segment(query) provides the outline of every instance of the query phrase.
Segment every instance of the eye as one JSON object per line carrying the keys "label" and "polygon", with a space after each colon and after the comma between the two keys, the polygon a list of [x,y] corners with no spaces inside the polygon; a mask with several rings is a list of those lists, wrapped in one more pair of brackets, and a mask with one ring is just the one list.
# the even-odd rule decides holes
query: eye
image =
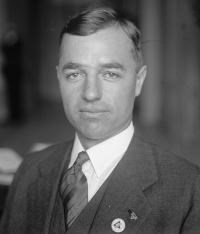
{"label": "eye", "polygon": [[72,81],[77,81],[83,78],[84,78],[84,73],[80,72],[66,72],[65,75],[64,75],[67,80]]}
{"label": "eye", "polygon": [[112,80],[110,81],[115,80],[120,78],[120,75],[119,74],[115,72],[107,71],[108,72],[104,72],[103,75],[104,79],[108,80]]}

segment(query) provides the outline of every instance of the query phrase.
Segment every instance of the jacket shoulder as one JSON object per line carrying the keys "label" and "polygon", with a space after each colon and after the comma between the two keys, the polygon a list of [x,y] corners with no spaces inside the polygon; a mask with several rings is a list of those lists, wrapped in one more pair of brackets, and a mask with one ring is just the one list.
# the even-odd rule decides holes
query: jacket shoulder
{"label": "jacket shoulder", "polygon": [[53,166],[57,161],[61,161],[69,148],[73,145],[71,141],[69,142],[60,142],[52,145],[40,151],[32,152],[26,155],[23,160],[19,168],[18,169],[14,178],[14,185],[17,182],[19,186],[19,183],[26,183],[31,181],[36,177],[38,173],[38,168],[40,167],[40,163],[42,165],[47,165],[45,164],[51,165]]}
{"label": "jacket shoulder", "polygon": [[72,141],[62,141],[64,142],[59,142],[51,145],[44,149],[39,151],[35,151],[27,154],[24,158],[22,164],[23,167],[23,164],[26,164],[26,166],[30,166],[31,167],[38,164],[43,161],[48,159],[49,160],[53,159],[55,157],[55,153],[57,155],[61,152],[63,151],[64,152],[72,145]]}
{"label": "jacket shoulder", "polygon": [[200,169],[199,165],[195,164],[184,157],[176,154],[170,151],[171,150],[164,149],[157,145],[153,143],[138,138],[137,140],[140,148],[145,152],[153,157],[157,171],[159,176],[168,176],[172,178],[175,177],[185,179],[191,176],[192,177],[198,177],[200,174]]}

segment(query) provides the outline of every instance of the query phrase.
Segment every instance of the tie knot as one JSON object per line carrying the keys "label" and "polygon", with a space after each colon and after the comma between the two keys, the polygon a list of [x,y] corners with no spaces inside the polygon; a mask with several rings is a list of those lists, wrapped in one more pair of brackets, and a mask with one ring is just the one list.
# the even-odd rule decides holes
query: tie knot
{"label": "tie knot", "polygon": [[79,153],[74,165],[80,167],[87,161],[89,160],[89,158],[88,154],[84,151],[83,151]]}

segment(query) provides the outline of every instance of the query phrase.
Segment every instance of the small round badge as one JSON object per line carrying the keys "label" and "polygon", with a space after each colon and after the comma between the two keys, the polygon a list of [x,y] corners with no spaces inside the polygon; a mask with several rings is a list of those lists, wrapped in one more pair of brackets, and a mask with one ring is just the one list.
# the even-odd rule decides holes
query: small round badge
{"label": "small round badge", "polygon": [[124,220],[120,219],[122,218],[116,218],[118,219],[114,219],[111,224],[111,227],[114,232],[119,233],[124,231],[125,229],[125,224]]}

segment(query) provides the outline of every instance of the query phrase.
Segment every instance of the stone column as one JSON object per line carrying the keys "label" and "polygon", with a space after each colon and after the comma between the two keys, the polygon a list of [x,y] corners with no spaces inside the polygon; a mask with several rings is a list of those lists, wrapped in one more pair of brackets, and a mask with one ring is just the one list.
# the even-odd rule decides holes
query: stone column
{"label": "stone column", "polygon": [[168,131],[172,137],[186,142],[192,140],[193,137],[198,128],[199,122],[199,100],[198,96],[199,84],[199,71],[200,73],[199,64],[199,30],[195,24],[195,21],[192,15],[191,1],[187,0],[177,1],[179,0],[169,0],[165,2],[165,48],[164,85],[165,89],[163,93],[164,94],[165,116],[166,124]]}
{"label": "stone column", "polygon": [[161,17],[160,0],[141,0],[140,3],[140,26],[142,32],[143,38],[142,37],[145,64],[147,64],[148,71],[141,98],[141,114],[140,118],[144,124],[149,125],[153,125],[157,123],[160,119],[161,113],[161,85],[160,87],[161,79],[162,64],[161,49]]}
{"label": "stone column", "polygon": [[182,84],[181,101],[181,116],[182,124],[180,133],[182,137],[182,141],[185,145],[185,142],[190,142],[195,140],[195,138],[199,138],[199,132],[200,126],[199,121],[200,113],[199,109],[200,105],[200,97],[199,93],[200,85],[199,79],[200,71],[200,48],[199,44],[200,34],[199,29],[194,18],[191,5],[191,1],[185,0],[181,2],[180,10],[181,9],[180,19],[181,21],[181,31],[180,36],[181,34],[182,48],[180,51],[180,60],[184,60],[184,63],[180,69],[181,73],[180,80],[180,84]]}
{"label": "stone column", "polygon": [[[7,115],[7,113],[5,101],[5,93],[3,79],[1,70],[3,61],[3,58],[2,53],[0,48],[0,123],[4,121]],[[0,0],[0,44],[4,33],[6,29],[6,15],[5,0]]]}

